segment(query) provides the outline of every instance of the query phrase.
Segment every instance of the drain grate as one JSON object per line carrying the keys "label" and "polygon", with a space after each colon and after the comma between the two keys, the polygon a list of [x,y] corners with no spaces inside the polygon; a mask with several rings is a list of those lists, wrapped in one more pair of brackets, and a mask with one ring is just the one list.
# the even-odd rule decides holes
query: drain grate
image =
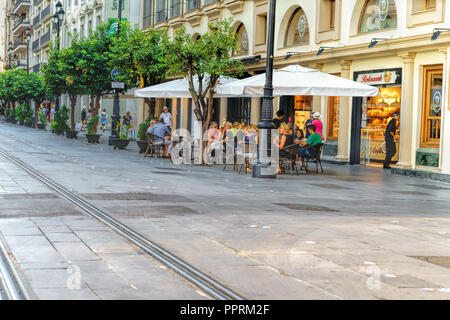
{"label": "drain grate", "polygon": [[432,190],[450,190],[449,188],[447,188],[439,186],[434,185],[420,184],[410,184],[408,185],[413,186],[427,189]]}
{"label": "drain grate", "polygon": [[305,204],[298,204],[280,203],[273,203],[276,205],[282,206],[292,210],[305,211],[318,211],[337,212],[341,212],[338,210],[322,206],[313,205]]}
{"label": "drain grate", "polygon": [[393,191],[396,193],[404,195],[420,195],[429,196],[430,194],[422,192],[414,191]]}
{"label": "drain grate", "polygon": [[323,188],[337,190],[352,190],[352,188],[349,188],[341,185],[333,184],[312,184],[314,185]]}
{"label": "drain grate", "polygon": [[442,267],[449,268],[450,268],[450,256],[411,256],[409,257],[413,258],[431,263]]}

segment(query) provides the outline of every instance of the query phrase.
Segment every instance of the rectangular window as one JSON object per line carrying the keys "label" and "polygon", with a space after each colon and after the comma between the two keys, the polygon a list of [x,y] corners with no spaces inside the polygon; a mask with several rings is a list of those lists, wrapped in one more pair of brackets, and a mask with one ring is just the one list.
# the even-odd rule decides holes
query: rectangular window
{"label": "rectangular window", "polygon": [[328,97],[328,104],[327,127],[327,139],[330,140],[338,140],[339,124],[340,101],[340,97]]}
{"label": "rectangular window", "polygon": [[164,0],[156,0],[155,5],[155,23],[158,23],[164,21],[168,19],[168,11],[166,5],[166,1]]}
{"label": "rectangular window", "polygon": [[256,18],[256,28],[257,32],[255,34],[255,45],[261,45],[266,44],[267,30],[267,14],[263,14],[265,15],[257,15]]}
{"label": "rectangular window", "polygon": [[412,0],[412,5],[413,13],[421,12],[424,11],[428,10],[432,10],[436,9],[436,0]]}
{"label": "rectangular window", "polygon": [[428,66],[424,67],[424,80],[423,91],[422,114],[421,146],[426,147],[439,148],[440,144],[441,119],[442,99],[443,68],[441,64],[437,66]]}
{"label": "rectangular window", "polygon": [[143,17],[143,28],[150,27],[148,26],[152,25],[152,4],[153,0],[144,0]]}
{"label": "rectangular window", "polygon": [[329,1],[330,13],[330,29],[334,29],[335,27],[335,16],[336,4],[335,0],[331,0]]}
{"label": "rectangular window", "polygon": [[319,32],[331,30],[335,28],[336,3],[336,1],[334,0],[320,0],[320,15],[319,28]]}

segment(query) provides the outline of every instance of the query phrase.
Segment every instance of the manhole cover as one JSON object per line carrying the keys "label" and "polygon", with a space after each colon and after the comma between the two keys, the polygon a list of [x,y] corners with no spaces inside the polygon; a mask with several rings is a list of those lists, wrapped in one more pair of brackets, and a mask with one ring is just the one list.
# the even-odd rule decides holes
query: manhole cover
{"label": "manhole cover", "polygon": [[177,168],[161,167],[156,167],[156,169],[164,170],[173,171],[185,172],[187,170],[185,169]]}
{"label": "manhole cover", "polygon": [[409,257],[424,261],[440,266],[447,268],[450,268],[450,256],[411,256]]}
{"label": "manhole cover", "polygon": [[163,175],[177,175],[181,176],[184,175],[178,172],[173,172],[157,171],[152,171],[152,173]]}
{"label": "manhole cover", "polygon": [[447,188],[439,186],[434,185],[420,184],[410,184],[408,185],[413,186],[427,189],[432,190],[450,190],[449,188]]}
{"label": "manhole cover", "polygon": [[338,210],[322,206],[313,205],[305,204],[297,204],[279,203],[273,203],[276,205],[282,206],[292,210],[307,211],[320,211],[337,212],[341,212]]}
{"label": "manhole cover", "polygon": [[406,195],[422,195],[429,196],[430,194],[422,192],[414,191],[393,191],[396,193]]}
{"label": "manhole cover", "polygon": [[323,188],[336,190],[340,189],[341,190],[350,190],[352,189],[341,185],[331,184],[312,184],[314,185]]}

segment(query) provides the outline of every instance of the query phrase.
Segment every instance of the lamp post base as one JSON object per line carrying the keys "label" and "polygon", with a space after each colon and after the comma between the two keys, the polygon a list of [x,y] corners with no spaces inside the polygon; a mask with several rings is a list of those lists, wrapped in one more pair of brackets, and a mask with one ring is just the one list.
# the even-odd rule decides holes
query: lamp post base
{"label": "lamp post base", "polygon": [[270,165],[261,164],[257,163],[258,164],[253,165],[252,170],[252,177],[255,178],[272,179],[276,179],[277,177],[277,175],[268,173],[270,169]]}

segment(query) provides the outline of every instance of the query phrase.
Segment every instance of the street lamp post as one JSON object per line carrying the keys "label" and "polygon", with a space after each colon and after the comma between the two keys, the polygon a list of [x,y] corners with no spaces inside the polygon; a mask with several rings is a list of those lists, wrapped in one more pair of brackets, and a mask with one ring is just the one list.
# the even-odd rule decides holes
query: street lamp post
{"label": "street lamp post", "polygon": [[[27,27],[26,30],[26,38],[27,62],[26,66],[27,76],[29,75],[29,45],[31,38],[30,27]],[[26,109],[27,117],[30,109],[30,103],[29,99],[27,99],[26,104]],[[27,123],[28,126],[30,126],[33,124],[31,123]]]}
{"label": "street lamp post", "polygon": [[11,62],[12,56],[12,54],[13,48],[11,40],[8,45],[9,45],[8,49],[9,63],[9,69],[13,68],[12,67],[12,60]]}
{"label": "street lamp post", "polygon": [[[119,138],[119,132],[117,132],[117,126],[118,122],[120,119],[120,102],[119,89],[115,89],[114,95],[113,114],[111,117],[112,121],[111,128],[111,134],[109,138],[108,144],[110,145],[114,145],[114,141],[118,140]],[[117,34],[117,38],[121,37],[120,36],[120,26],[122,15],[122,6],[123,0],[119,0],[118,3],[118,19]]]}
{"label": "street lamp post", "polygon": [[[62,4],[59,0],[55,5],[56,9],[55,13],[53,17],[53,22],[56,24],[57,28],[57,50],[60,50],[60,30],[61,26],[64,16],[65,12],[62,8]],[[58,111],[60,106],[60,99],[59,95],[56,96],[55,107],[55,111]]]}
{"label": "street lamp post", "polygon": [[[260,135],[265,133],[266,137],[266,144],[262,144],[258,145],[257,162],[253,167],[252,174],[253,178],[266,178],[275,179],[277,174],[269,171],[270,165],[270,157],[272,146],[272,140],[273,138],[271,132],[275,127],[274,123],[272,122],[273,112],[273,71],[274,49],[275,16],[276,6],[276,0],[270,0],[269,18],[266,67],[266,81],[264,89],[264,94],[261,112],[261,121],[258,125]],[[264,139],[259,139],[259,141],[264,141]]]}

